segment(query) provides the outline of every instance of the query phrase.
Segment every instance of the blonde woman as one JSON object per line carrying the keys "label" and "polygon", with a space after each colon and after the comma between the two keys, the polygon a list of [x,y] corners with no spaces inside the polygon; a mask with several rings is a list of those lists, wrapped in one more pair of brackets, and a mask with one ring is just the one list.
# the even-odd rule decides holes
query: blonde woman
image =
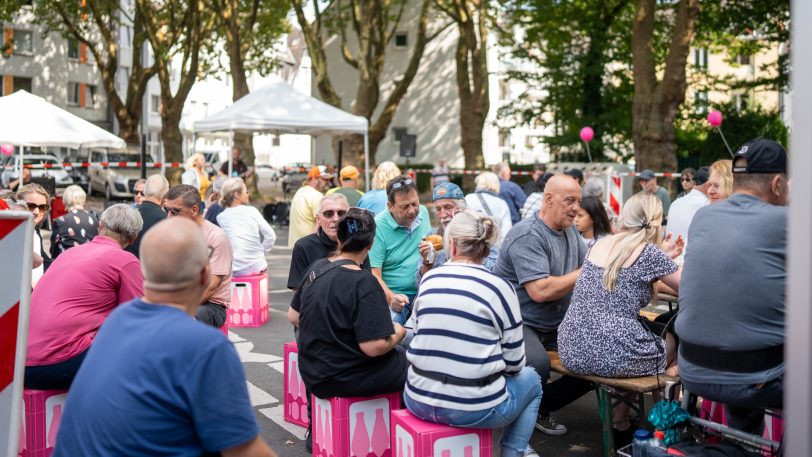
{"label": "blonde woman", "polygon": [[724,160],[719,160],[713,163],[710,168],[710,173],[708,191],[708,196],[711,204],[727,199],[732,194],[733,188],[732,160],[726,159]]}
{"label": "blonde woman", "polygon": [[464,196],[468,208],[478,211],[495,219],[499,227],[500,235],[497,243],[499,246],[512,227],[512,222],[510,208],[507,202],[500,197],[500,192],[501,184],[499,178],[495,173],[489,172],[483,172],[475,178],[476,189],[474,193]]}
{"label": "blonde woman", "polygon": [[190,185],[196,188],[200,193],[201,200],[205,201],[205,195],[210,185],[210,181],[208,175],[205,170],[205,157],[199,153],[195,153],[187,159],[185,164],[186,170],[181,177],[182,184]]}
{"label": "blonde woman", "polygon": [[387,182],[396,177],[402,175],[401,171],[396,164],[390,161],[386,161],[379,164],[372,178],[372,190],[364,194],[358,203],[358,207],[370,210],[375,214],[379,214],[385,211],[387,207],[387,195],[385,190]]}

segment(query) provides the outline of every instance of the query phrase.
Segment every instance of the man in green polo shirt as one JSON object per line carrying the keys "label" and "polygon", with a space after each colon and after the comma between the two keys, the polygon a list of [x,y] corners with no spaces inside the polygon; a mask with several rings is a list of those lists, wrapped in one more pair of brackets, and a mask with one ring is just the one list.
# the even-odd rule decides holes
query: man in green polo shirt
{"label": "man in green polo shirt", "polygon": [[386,295],[394,320],[402,325],[407,321],[411,313],[411,304],[417,293],[414,277],[414,273],[421,260],[418,246],[431,229],[428,210],[420,205],[415,181],[410,177],[403,175],[394,178],[387,183],[386,190],[388,199],[386,211],[376,216],[376,234],[374,243],[369,255],[372,272],[378,279]]}

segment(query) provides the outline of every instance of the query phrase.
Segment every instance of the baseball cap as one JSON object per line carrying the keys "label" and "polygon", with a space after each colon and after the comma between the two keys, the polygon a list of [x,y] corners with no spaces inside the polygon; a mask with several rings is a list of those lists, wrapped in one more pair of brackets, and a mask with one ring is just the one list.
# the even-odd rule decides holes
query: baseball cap
{"label": "baseball cap", "polygon": [[584,178],[584,176],[583,172],[579,169],[575,168],[572,168],[565,171],[563,173],[572,177],[580,182],[583,182]]}
{"label": "baseball cap", "polygon": [[323,166],[314,166],[309,170],[308,175],[308,179],[315,178],[332,179],[333,175],[327,172],[327,167]]}
{"label": "baseball cap", "polygon": [[343,167],[340,171],[340,177],[343,181],[345,179],[352,180],[357,179],[359,175],[359,170],[355,167],[350,165]]}
{"label": "baseball cap", "polygon": [[[757,174],[780,173],[786,173],[787,169],[787,153],[783,146],[772,140],[757,138],[743,144],[735,154],[733,160],[734,165],[732,171],[737,174]],[[736,166],[737,162],[741,166]],[[740,161],[743,157],[744,162]]]}
{"label": "baseball cap", "polygon": [[434,189],[432,196],[432,201],[436,201],[442,199],[464,199],[464,195],[460,187],[453,183],[448,182],[437,185]]}
{"label": "baseball cap", "polygon": [[701,185],[709,180],[709,167],[703,166],[698,169],[694,174],[693,180],[696,185]]}
{"label": "baseball cap", "polygon": [[654,172],[650,169],[644,169],[644,170],[640,172],[638,176],[640,180],[650,180],[655,178],[656,176]]}

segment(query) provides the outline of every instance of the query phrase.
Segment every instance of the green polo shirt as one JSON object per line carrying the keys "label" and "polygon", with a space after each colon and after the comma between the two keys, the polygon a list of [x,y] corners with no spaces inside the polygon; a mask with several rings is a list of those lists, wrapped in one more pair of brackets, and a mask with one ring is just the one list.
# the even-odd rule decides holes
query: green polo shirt
{"label": "green polo shirt", "polygon": [[429,233],[431,229],[428,210],[421,204],[418,216],[411,228],[399,226],[388,210],[376,216],[376,231],[375,240],[369,255],[370,264],[372,268],[381,268],[383,280],[393,293],[412,295],[418,293],[414,279],[414,273],[421,259],[418,249],[418,245]]}

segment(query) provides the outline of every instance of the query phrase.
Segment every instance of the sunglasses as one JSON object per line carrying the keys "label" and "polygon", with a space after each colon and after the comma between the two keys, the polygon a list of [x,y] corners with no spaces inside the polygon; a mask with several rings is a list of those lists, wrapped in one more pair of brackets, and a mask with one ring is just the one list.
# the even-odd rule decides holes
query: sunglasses
{"label": "sunglasses", "polygon": [[143,196],[144,194],[144,192],[140,190],[135,190],[134,193],[136,196]]}
{"label": "sunglasses", "polygon": [[324,217],[329,219],[336,215],[340,218],[344,216],[345,215],[347,211],[345,210],[326,210],[321,213]]}
{"label": "sunglasses", "polygon": [[414,181],[410,178],[409,178],[402,181],[394,183],[391,188],[390,193],[396,190],[414,185]]}
{"label": "sunglasses", "polygon": [[174,216],[178,216],[182,212],[183,208],[177,207],[172,207],[172,208],[164,206],[164,211]]}
{"label": "sunglasses", "polygon": [[42,204],[38,205],[34,203],[28,202],[26,204],[29,211],[33,211],[38,208],[40,212],[45,212],[49,209],[49,205],[47,204]]}
{"label": "sunglasses", "polygon": [[689,177],[683,177],[682,176],[681,181],[686,182],[693,181],[693,178]]}

